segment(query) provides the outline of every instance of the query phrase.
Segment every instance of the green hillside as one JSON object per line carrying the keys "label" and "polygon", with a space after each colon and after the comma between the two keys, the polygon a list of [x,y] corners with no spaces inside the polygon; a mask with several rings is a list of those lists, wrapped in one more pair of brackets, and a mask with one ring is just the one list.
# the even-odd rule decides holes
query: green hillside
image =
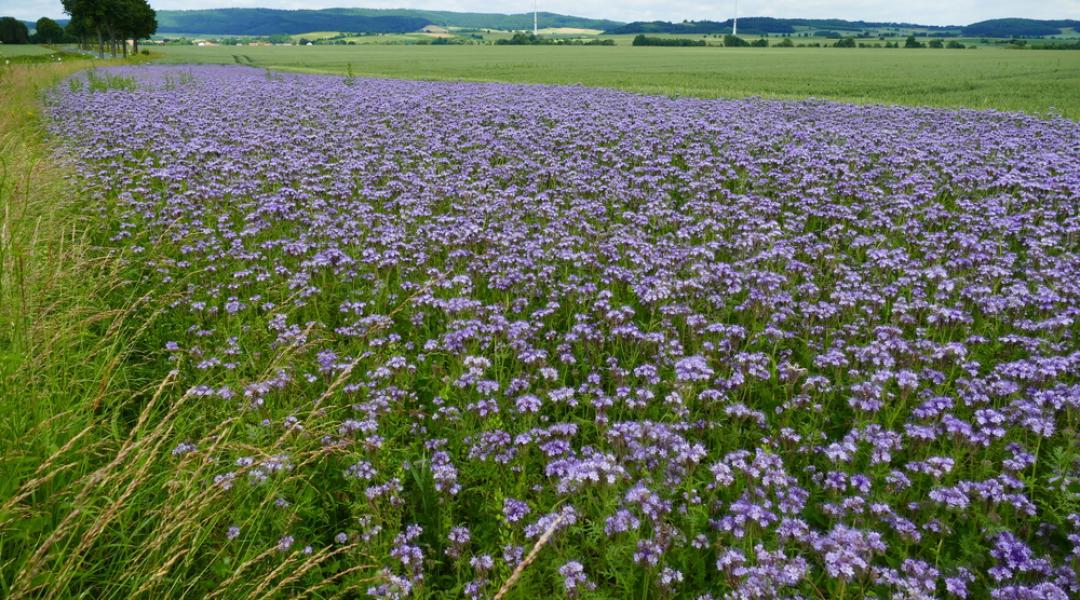
{"label": "green hillside", "polygon": [[[513,14],[465,13],[404,9],[383,9],[341,8],[318,10],[284,10],[253,8],[228,8],[184,11],[163,10],[157,11],[158,33],[191,33],[225,35],[251,35],[294,34],[315,31],[343,31],[373,33],[400,33],[418,30],[427,25],[435,25],[476,29],[532,29],[533,14]],[[565,27],[604,30],[620,27],[621,23],[609,20],[584,18],[550,13],[540,13],[540,21],[544,27]]]}
{"label": "green hillside", "polygon": [[[1080,22],[1067,20],[997,19],[980,22],[965,26],[934,26],[905,23],[858,21],[839,19],[791,19],[764,17],[745,17],[739,19],[738,30],[740,34],[791,34],[802,31],[821,30],[845,33],[860,32],[878,32],[919,31],[942,35],[961,35],[971,37],[993,37],[998,38],[1033,37],[1059,35],[1063,29],[1078,28]],[[661,33],[668,34],[710,34],[731,33],[733,22],[729,19],[724,21],[696,21],[670,22],[664,21],[632,22],[607,31],[611,34]]]}
{"label": "green hillside", "polygon": [[1015,18],[997,19],[978,22],[964,27],[963,32],[964,36],[983,37],[1034,37],[1059,35],[1062,29],[1072,29],[1080,31],[1080,20],[1039,20]]}

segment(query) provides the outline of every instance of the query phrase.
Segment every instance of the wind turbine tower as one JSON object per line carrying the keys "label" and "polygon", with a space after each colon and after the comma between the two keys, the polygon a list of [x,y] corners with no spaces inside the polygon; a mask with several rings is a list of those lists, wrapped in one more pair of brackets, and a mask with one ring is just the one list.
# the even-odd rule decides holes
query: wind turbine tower
{"label": "wind turbine tower", "polygon": [[735,0],[734,13],[733,24],[732,35],[737,37],[737,32],[738,10],[738,0]]}
{"label": "wind turbine tower", "polygon": [[534,36],[538,35],[538,0],[534,0],[534,21],[533,34]]}

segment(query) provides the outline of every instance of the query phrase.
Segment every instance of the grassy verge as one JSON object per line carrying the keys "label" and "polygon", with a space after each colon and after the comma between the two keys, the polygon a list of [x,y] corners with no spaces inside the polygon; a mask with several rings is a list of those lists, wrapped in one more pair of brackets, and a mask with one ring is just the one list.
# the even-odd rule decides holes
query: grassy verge
{"label": "grassy verge", "polygon": [[[187,436],[185,412],[196,404],[180,389],[160,349],[175,327],[168,310],[169,292],[156,288],[124,253],[132,249],[108,240],[106,228],[112,199],[86,192],[49,138],[41,112],[45,91],[80,69],[119,61],[73,61],[7,65],[0,77],[0,598],[260,597],[272,596],[350,546],[291,557],[282,564],[266,560],[275,553],[246,547],[240,556],[229,555],[208,534],[223,529],[220,486],[207,491],[211,462],[200,462],[178,476],[172,451],[176,439]],[[212,446],[226,442],[230,430],[216,430],[200,441]],[[267,511],[276,492],[271,488],[260,510]],[[107,88],[117,82],[98,78],[98,85]]]}
{"label": "grassy verge", "polygon": [[0,439],[0,597],[62,597],[77,560],[107,528],[109,505],[115,505],[131,479],[119,471],[134,468],[124,457],[139,457],[131,448],[140,432],[123,419],[124,408],[144,397],[141,391],[153,374],[139,369],[140,333],[147,328],[137,287],[128,281],[122,259],[102,244],[96,212],[48,141],[40,107],[45,91],[71,74],[92,64],[88,59],[35,64],[10,64],[0,71]]}

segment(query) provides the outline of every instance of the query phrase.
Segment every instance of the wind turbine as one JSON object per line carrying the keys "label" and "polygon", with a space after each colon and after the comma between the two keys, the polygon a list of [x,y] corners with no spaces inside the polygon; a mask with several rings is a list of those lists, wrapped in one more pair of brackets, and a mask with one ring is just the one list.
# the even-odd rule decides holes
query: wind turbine
{"label": "wind turbine", "polygon": [[534,0],[534,21],[533,34],[534,36],[538,35],[538,0]]}
{"label": "wind turbine", "polygon": [[733,23],[732,36],[737,36],[738,7],[738,0],[735,0],[734,5],[734,14]]}

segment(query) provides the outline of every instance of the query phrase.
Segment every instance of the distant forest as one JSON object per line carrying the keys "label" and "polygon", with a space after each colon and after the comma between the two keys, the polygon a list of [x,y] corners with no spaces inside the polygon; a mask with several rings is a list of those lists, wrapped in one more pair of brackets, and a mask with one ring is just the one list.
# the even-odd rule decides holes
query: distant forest
{"label": "distant forest", "polygon": [[[965,26],[931,26],[908,23],[853,21],[838,19],[785,19],[766,17],[745,17],[738,20],[738,30],[740,34],[756,35],[763,34],[793,34],[797,27],[836,31],[860,31],[878,29],[922,29],[933,33],[950,31],[967,37],[996,37],[1001,38],[1046,36],[1059,34],[1062,28],[1073,28],[1080,32],[1080,21],[1066,20],[998,19],[984,21]],[[668,34],[718,34],[731,32],[733,23],[729,18],[725,21],[688,21],[676,23],[663,21],[634,22],[609,30],[609,34],[663,33]]]}
{"label": "distant forest", "polygon": [[1016,19],[999,19],[984,21],[966,26],[962,29],[963,35],[971,37],[1032,37],[1054,35],[1059,34],[1061,28],[1071,28],[1080,33],[1080,20],[1042,20]]}
{"label": "distant forest", "polygon": [[[219,9],[176,11],[164,10],[158,11],[159,33],[189,33],[227,35],[252,35],[295,34],[317,31],[342,31],[370,33],[402,33],[416,31],[428,25],[482,29],[523,30],[532,28],[533,18],[532,13],[509,15],[504,14],[464,13],[402,9],[355,9],[347,8],[316,10],[291,10],[230,8]],[[549,13],[539,13],[543,27],[566,27],[605,30],[623,25],[615,21],[583,18]]]}

